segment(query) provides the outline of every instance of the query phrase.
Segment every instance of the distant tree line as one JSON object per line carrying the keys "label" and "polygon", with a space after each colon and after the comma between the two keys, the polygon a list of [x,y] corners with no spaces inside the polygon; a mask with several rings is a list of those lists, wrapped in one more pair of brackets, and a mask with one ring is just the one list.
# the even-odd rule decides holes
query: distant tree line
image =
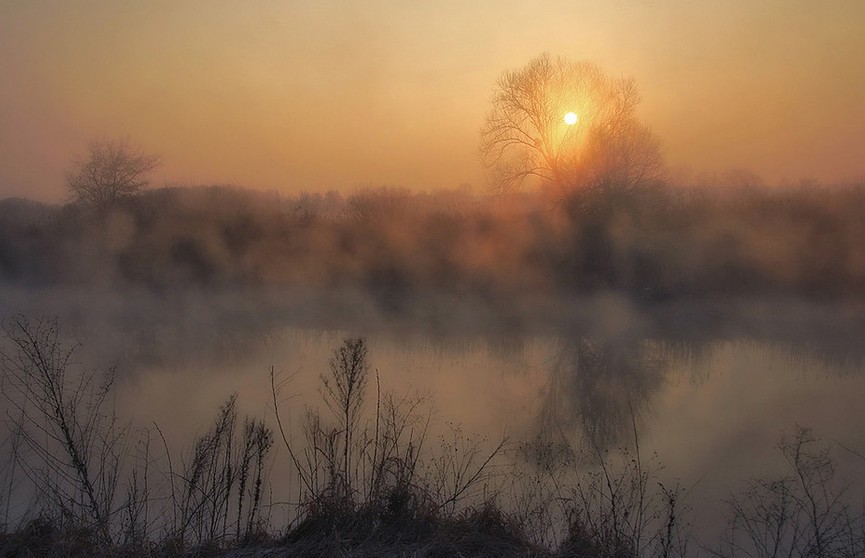
{"label": "distant tree line", "polygon": [[125,198],[97,215],[78,204],[51,206],[18,199],[0,200],[0,282],[33,285],[107,283],[144,285],[158,288],[174,286],[273,285],[363,289],[396,308],[429,291],[439,291],[499,298],[523,295],[553,295],[615,290],[650,300],[713,295],[799,295],[834,298],[865,296],[865,227],[859,208],[865,206],[863,185],[836,188],[772,190],[757,188],[697,190],[658,185],[631,190],[587,189],[571,194],[553,206],[540,194],[517,192],[485,198],[460,190],[423,194],[396,188],[368,188],[348,196],[332,193],[287,197],[230,187],[162,188]]}
{"label": "distant tree line", "polygon": [[145,190],[160,159],[123,138],[93,141],[84,157],[74,161],[65,179],[71,202],[63,206],[47,206],[17,199],[0,201],[0,281],[23,284],[131,284],[162,288],[177,286],[262,285],[360,289],[395,311],[431,291],[507,300],[520,295],[565,295],[617,290],[645,300],[712,296],[789,295],[840,298],[865,296],[865,224],[859,214],[865,198],[863,184],[834,188],[805,187],[773,191],[759,186],[752,175],[739,173],[709,190],[669,186],[658,139],[636,114],[640,98],[634,80],[610,78],[596,65],[543,54],[519,69],[504,72],[493,88],[492,105],[481,129],[481,154],[492,175],[495,195],[476,196],[466,188],[425,194],[398,188],[365,188],[347,197],[333,192],[287,197],[222,186]]}

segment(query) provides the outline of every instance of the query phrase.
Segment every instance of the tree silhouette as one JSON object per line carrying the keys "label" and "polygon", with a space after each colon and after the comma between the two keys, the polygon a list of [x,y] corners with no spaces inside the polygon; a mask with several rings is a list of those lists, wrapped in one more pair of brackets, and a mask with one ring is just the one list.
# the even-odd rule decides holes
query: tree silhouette
{"label": "tree silhouette", "polygon": [[67,187],[76,202],[101,210],[111,206],[121,199],[141,192],[148,184],[144,177],[158,166],[159,156],[142,152],[138,147],[131,145],[126,138],[115,140],[103,139],[90,142],[87,159],[76,160],[66,177]]}
{"label": "tree silhouette", "polygon": [[[583,187],[602,186],[634,187],[660,177],[663,165],[659,142],[650,130],[636,118],[639,97],[634,79],[609,79],[597,65],[543,54],[518,70],[505,72],[495,85],[492,106],[481,129],[481,153],[485,165],[493,169],[495,183],[502,188],[517,187],[529,181],[563,193]],[[576,115],[576,123],[572,115],[566,123],[565,115],[571,112]]]}

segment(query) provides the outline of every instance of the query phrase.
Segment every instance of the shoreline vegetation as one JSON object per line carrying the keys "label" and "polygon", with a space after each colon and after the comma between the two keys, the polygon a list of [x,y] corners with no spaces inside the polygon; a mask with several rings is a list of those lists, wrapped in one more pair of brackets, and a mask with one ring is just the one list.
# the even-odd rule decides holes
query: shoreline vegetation
{"label": "shoreline vegetation", "polygon": [[[727,528],[718,541],[695,541],[681,484],[661,481],[659,456],[643,455],[634,421],[631,441],[614,450],[585,441],[547,435],[530,441],[482,439],[452,426],[449,435],[433,440],[429,434],[432,415],[422,397],[391,393],[369,366],[366,340],[350,337],[335,349],[320,382],[321,410],[300,409],[290,396],[291,379],[270,370],[272,405],[267,416],[241,416],[236,395],[224,400],[211,426],[180,454],[171,454],[162,426],[128,424],[111,404],[114,371],[85,371],[75,366],[75,347],[65,343],[56,320],[32,320],[19,316],[6,323],[2,359],[8,430],[4,444],[1,552],[4,556],[532,556],[544,557],[713,556],[860,556],[865,550],[865,517],[845,481],[835,477],[831,447],[802,426],[780,440],[777,448],[789,467],[784,477],[750,480],[744,490],[717,504],[726,508]],[[291,475],[297,486],[293,502],[275,502],[268,483],[274,475]],[[290,458],[288,470],[274,469],[273,451],[285,451]],[[287,429],[292,418],[301,422],[300,436]]]}
{"label": "shoreline vegetation", "polygon": [[75,203],[58,206],[17,199],[0,200],[0,280],[5,285],[50,286],[74,285],[133,286],[163,292],[179,287],[226,288],[236,286],[358,290],[370,296],[382,312],[394,314],[409,310],[429,292],[492,301],[578,296],[604,291],[622,293],[646,303],[694,299],[797,296],[815,300],[861,300],[865,291],[865,225],[858,210],[865,205],[863,184],[820,188],[774,189],[754,186],[711,190],[655,184],[630,188],[596,187],[554,200],[537,193],[504,193],[493,196],[478,196],[465,189],[417,194],[401,188],[366,188],[346,197],[335,192],[288,197],[224,186],[153,189],[97,208]]}

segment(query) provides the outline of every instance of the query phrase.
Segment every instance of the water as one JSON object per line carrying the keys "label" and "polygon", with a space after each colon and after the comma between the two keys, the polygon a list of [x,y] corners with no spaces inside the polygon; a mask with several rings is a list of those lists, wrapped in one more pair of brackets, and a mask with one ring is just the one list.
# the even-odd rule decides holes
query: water
{"label": "water", "polygon": [[[429,447],[456,425],[484,439],[487,448],[508,437],[513,447],[530,440],[563,440],[572,445],[610,451],[638,444],[642,456],[657,455],[658,480],[682,486],[697,538],[710,539],[723,529],[726,509],[723,501],[746,486],[748,479],[791,474],[777,448],[780,438],[806,426],[831,449],[838,475],[851,480],[854,497],[860,497],[865,461],[853,453],[865,454],[865,348],[859,344],[863,331],[858,308],[801,302],[745,303],[720,311],[718,305],[646,308],[614,297],[581,301],[546,322],[528,318],[508,325],[464,310],[451,333],[442,316],[406,319],[374,313],[368,301],[336,317],[323,312],[311,321],[308,301],[277,296],[253,299],[242,294],[154,298],[150,294],[56,294],[18,299],[16,310],[36,313],[48,307],[56,309],[68,337],[84,341],[75,364],[99,368],[116,362],[119,379],[113,401],[122,417],[141,427],[158,424],[176,458],[183,456],[194,436],[207,430],[224,398],[237,392],[241,410],[274,424],[270,370],[284,383],[278,402],[291,436],[299,437],[298,425],[307,409],[321,409],[320,376],[328,373],[328,359],[345,337],[366,336],[373,375],[367,391],[366,416],[374,409],[376,388],[423,401],[420,412],[430,414]],[[270,475],[276,501],[296,501],[296,489],[285,454],[278,446]]]}

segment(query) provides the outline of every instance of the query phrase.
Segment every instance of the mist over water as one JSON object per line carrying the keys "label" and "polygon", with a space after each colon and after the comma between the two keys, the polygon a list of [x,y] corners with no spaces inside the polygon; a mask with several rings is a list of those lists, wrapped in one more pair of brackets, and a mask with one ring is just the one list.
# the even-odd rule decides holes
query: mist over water
{"label": "mist over water", "polygon": [[[565,213],[531,197],[522,207],[500,199],[488,203],[453,191],[424,199],[393,190],[369,191],[352,201],[323,196],[280,201],[282,210],[270,211],[257,196],[228,189],[150,193],[121,209],[95,218],[41,205],[9,212],[2,247],[4,280],[0,286],[0,317],[57,317],[64,343],[80,343],[72,364],[83,370],[117,370],[112,407],[137,429],[158,425],[175,460],[184,455],[229,395],[237,393],[239,409],[274,425],[270,370],[284,383],[280,405],[291,439],[301,439],[304,416],[310,408],[323,411],[321,381],[333,352],[347,338],[366,337],[376,389],[419,401],[429,418],[429,440],[446,440],[453,427],[477,437],[486,449],[507,437],[512,447],[583,448],[606,455],[634,446],[663,465],[658,479],[681,486],[697,540],[714,541],[726,525],[724,500],[754,478],[785,475],[785,459],[775,450],[781,437],[804,425],[832,447],[837,475],[858,487],[863,474],[861,433],[865,422],[865,328],[859,262],[864,248],[853,232],[861,225],[837,199],[859,199],[860,190],[843,191],[812,205],[800,195],[755,194],[717,203],[747,228],[690,220],[690,238],[677,238],[651,205],[612,204],[601,214]],[[268,472],[274,502],[296,502],[299,486],[284,450],[276,450]],[[775,254],[763,231],[799,230],[783,241],[812,249]],[[163,195],[178,202],[158,219],[147,220],[148,208]],[[846,254],[831,268],[818,248],[825,244]],[[410,206],[415,229],[410,235],[398,228]],[[375,401],[367,397],[362,419],[369,422]],[[291,513],[281,507],[272,518],[276,525]],[[673,250],[666,242],[692,246],[693,252]],[[437,263],[434,249],[455,257]],[[820,215],[837,211],[830,227]],[[22,243],[46,249],[26,252]]]}
{"label": "mist over water", "polygon": [[[837,447],[860,448],[865,414],[865,351],[859,342],[860,315],[842,305],[789,299],[773,304],[756,300],[720,309],[709,304],[644,306],[619,296],[605,295],[562,303],[552,323],[525,322],[504,330],[491,308],[464,308],[454,333],[433,326],[440,317],[389,319],[380,316],[376,301],[354,296],[293,300],[291,292],[191,290],[157,295],[148,290],[4,289],[5,311],[33,315],[58,314],[65,338],[83,343],[76,353],[77,366],[100,368],[117,365],[116,410],[135,425],[159,424],[177,456],[201,433],[226,397],[236,392],[241,410],[273,421],[269,368],[288,381],[283,411],[289,418],[295,437],[306,409],[321,408],[320,381],[332,352],[346,338],[364,334],[369,342],[370,362],[384,390],[423,398],[432,415],[430,437],[446,436],[451,424],[484,438],[487,445],[508,436],[515,443],[554,440],[611,451],[632,445],[635,428],[642,452],[659,456],[665,480],[680,483],[687,489],[686,503],[692,507],[696,534],[711,539],[719,533],[725,519],[722,501],[752,477],[782,474],[784,462],[774,450],[780,437],[803,424]],[[276,499],[289,499],[298,486],[280,472],[291,469],[284,453],[277,452],[270,477]],[[840,450],[837,474],[862,479],[861,461]],[[338,321],[308,320],[313,309]]]}

